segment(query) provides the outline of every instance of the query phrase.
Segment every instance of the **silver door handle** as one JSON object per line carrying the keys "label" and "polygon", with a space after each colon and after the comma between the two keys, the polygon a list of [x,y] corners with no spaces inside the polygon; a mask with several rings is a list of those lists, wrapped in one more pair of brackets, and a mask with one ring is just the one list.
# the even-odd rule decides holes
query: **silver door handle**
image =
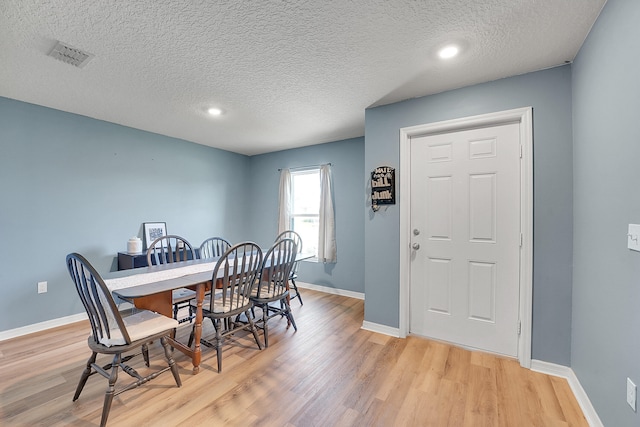
{"label": "silver door handle", "polygon": [[415,250],[419,250],[420,248],[420,244],[416,243],[413,243],[412,248]]}

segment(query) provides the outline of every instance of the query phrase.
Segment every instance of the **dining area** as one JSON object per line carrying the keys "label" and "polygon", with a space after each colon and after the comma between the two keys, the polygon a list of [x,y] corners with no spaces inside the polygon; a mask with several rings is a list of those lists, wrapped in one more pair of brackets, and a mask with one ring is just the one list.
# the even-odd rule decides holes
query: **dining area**
{"label": "dining area", "polygon": [[[467,418],[477,421],[476,425],[499,425],[496,420],[505,421],[504,425],[550,425],[554,411],[561,410],[568,425],[585,426],[578,403],[571,396],[571,389],[564,380],[520,367],[517,361],[467,350],[444,343],[412,336],[402,339],[363,329],[364,300],[305,288],[303,292],[305,305],[293,302],[290,306],[300,332],[294,334],[285,317],[276,317],[269,322],[269,348],[259,351],[252,333],[244,330],[228,337],[223,350],[223,371],[218,373],[216,352],[203,348],[199,374],[193,375],[192,360],[177,350],[172,353],[183,385],[177,387],[174,376],[167,372],[138,388],[114,397],[107,425],[122,427],[163,426],[189,427],[198,426],[351,426],[424,425],[429,426],[462,425]],[[90,326],[87,320],[3,342],[0,348],[0,423],[4,426],[99,426],[107,382],[98,378],[89,378],[78,401],[72,402],[79,378],[88,356],[87,337]],[[167,366],[163,347],[156,342],[148,346],[150,367],[139,352],[126,363],[143,376]],[[176,328],[176,340],[187,343],[191,329],[186,325]],[[541,405],[549,399],[549,388],[564,397],[550,407]],[[209,321],[203,323],[203,335],[207,338],[216,334]],[[111,357],[99,355],[98,360],[108,363]],[[496,413],[488,403],[499,405]],[[527,404],[510,404],[516,399]]]}
{"label": "dining area", "polygon": [[[259,351],[269,346],[269,324],[271,319],[286,321],[286,331],[292,326],[294,331],[298,329],[290,305],[290,289],[295,289],[295,295],[302,305],[302,299],[295,283],[297,263],[314,255],[302,252],[302,240],[294,230],[286,230],[278,235],[270,247],[264,248],[250,241],[232,244],[220,237],[207,238],[196,250],[184,237],[164,234],[146,245],[147,266],[108,273],[102,276],[82,254],[72,253],[67,256],[67,267],[91,324],[91,334],[87,340],[91,354],[82,373],[72,400],[78,400],[89,378],[96,373],[107,379],[108,384],[99,425],[106,426],[114,397],[145,384],[167,371],[171,372],[177,389],[183,385],[176,360],[187,358],[192,366],[190,374],[199,374],[205,346],[210,348],[216,359],[216,373],[222,373],[223,348],[227,340],[236,341],[240,335],[253,340],[252,347]],[[149,346],[156,341],[160,343],[165,366],[142,375],[128,363],[136,355],[141,355],[145,366],[151,367]],[[133,382],[122,386],[126,379],[117,380],[123,372],[133,378]],[[214,329],[206,338],[203,333],[205,323]],[[111,358],[107,363],[95,361],[100,354]],[[123,302],[130,303],[131,308],[119,311]]]}
{"label": "dining area", "polygon": [[[354,413],[345,406],[348,400],[364,409],[375,392],[374,388],[358,397],[352,393],[362,385],[353,381],[367,366],[376,365],[389,357],[383,351],[387,338],[361,328],[364,307],[363,300],[302,288],[305,305],[293,302],[291,308],[300,332],[294,333],[285,318],[278,317],[269,321],[269,347],[259,351],[251,332],[242,331],[228,337],[223,350],[223,370],[218,374],[216,351],[203,345],[199,374],[193,375],[192,360],[177,350],[172,351],[183,384],[178,388],[170,370],[138,388],[114,397],[107,425],[122,427],[163,426],[278,426],[288,425],[305,426],[321,420],[332,426],[340,420],[355,420]],[[107,380],[95,375],[88,380],[79,399],[72,401],[81,374],[91,353],[87,345],[90,326],[87,320],[4,342],[1,348],[0,380],[4,384],[0,393],[0,421],[3,426],[100,426]],[[139,352],[126,363],[145,377],[149,372],[167,367],[163,348],[157,341],[148,346],[150,363],[148,368]],[[176,329],[176,340],[187,343],[191,329],[185,325]],[[203,325],[203,335],[207,338],[216,334],[212,324],[207,320]],[[108,364],[113,357],[98,354],[98,360]],[[128,376],[122,372],[117,383],[127,384]],[[385,377],[397,371],[391,370],[378,372]]]}

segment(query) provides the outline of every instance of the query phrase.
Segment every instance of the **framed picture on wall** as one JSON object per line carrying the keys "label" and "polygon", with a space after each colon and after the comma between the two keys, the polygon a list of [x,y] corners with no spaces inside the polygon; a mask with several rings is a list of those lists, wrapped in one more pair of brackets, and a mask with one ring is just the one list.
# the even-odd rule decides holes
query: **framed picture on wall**
{"label": "framed picture on wall", "polygon": [[166,226],[166,222],[148,222],[143,224],[145,240],[145,250],[148,249],[149,245],[155,240],[160,237],[167,236]]}

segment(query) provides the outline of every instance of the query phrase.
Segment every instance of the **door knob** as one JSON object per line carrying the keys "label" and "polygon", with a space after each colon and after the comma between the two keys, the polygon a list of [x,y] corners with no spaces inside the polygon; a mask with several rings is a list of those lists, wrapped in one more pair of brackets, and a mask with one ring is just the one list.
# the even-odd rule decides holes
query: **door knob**
{"label": "door knob", "polygon": [[415,250],[419,250],[420,248],[420,244],[416,243],[413,243],[412,248]]}

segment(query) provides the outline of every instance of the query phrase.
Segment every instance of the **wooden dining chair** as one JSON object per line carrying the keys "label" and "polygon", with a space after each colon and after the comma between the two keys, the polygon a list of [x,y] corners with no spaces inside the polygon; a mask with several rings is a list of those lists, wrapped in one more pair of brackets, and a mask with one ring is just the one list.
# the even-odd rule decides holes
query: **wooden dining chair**
{"label": "wooden dining chair", "polygon": [[[216,287],[206,296],[202,304],[203,317],[211,320],[215,330],[215,336],[212,342],[202,338],[200,343],[216,349],[218,372],[221,372],[222,364],[222,346],[226,337],[242,329],[249,330],[253,335],[259,349],[262,349],[257,330],[250,314],[252,303],[249,296],[261,268],[263,256],[262,252],[258,245],[252,242],[244,242],[235,245],[228,249],[217,261],[212,274],[212,282]],[[195,324],[188,341],[189,348],[192,345],[195,329]],[[246,316],[248,323],[240,322],[238,318],[243,312]],[[193,300],[191,303],[194,307],[198,304]]]}
{"label": "wooden dining chair", "polygon": [[[147,265],[152,266],[196,259],[195,253],[190,243],[182,237],[175,235],[167,235],[156,239],[147,247]],[[189,317],[178,320],[181,324],[187,321],[192,322],[194,315],[194,310],[189,302],[196,297],[195,291],[185,288],[179,288],[172,291],[173,314],[175,319],[178,319],[178,313],[181,308],[189,308]]]}
{"label": "wooden dining chair", "polygon": [[[130,316],[122,317],[109,290],[101,277],[90,263],[81,254],[73,253],[66,257],[67,267],[89,319],[92,333],[88,339],[88,345],[92,352],[75,391],[73,402],[78,399],[89,377],[97,372],[108,380],[108,387],[105,395],[100,426],[105,426],[114,397],[125,391],[138,387],[170,369],[177,385],[182,386],[177,366],[172,357],[172,351],[166,339],[178,325],[177,320],[146,310],[140,310]],[[122,356],[141,347],[143,356],[146,352],[146,344],[158,340],[162,344],[168,366],[143,377],[133,368],[125,364],[133,355]],[[119,368],[136,380],[116,392],[115,387]],[[112,362],[102,367],[96,363],[97,354],[113,355]],[[148,352],[144,359],[148,367]]]}
{"label": "wooden dining chair", "polygon": [[220,237],[211,237],[202,242],[199,249],[200,259],[216,258],[221,257],[232,245],[226,240]]}
{"label": "wooden dining chair", "polygon": [[175,235],[167,235],[158,238],[148,245],[147,252],[147,262],[149,266],[185,261],[196,258],[191,244],[185,238]]}
{"label": "wooden dining chair", "polygon": [[[280,239],[269,249],[264,257],[258,282],[254,287],[250,298],[254,306],[262,308],[262,319],[255,325],[263,330],[264,336],[265,348],[268,347],[268,320],[276,316],[284,316],[297,332],[297,327],[287,300],[289,289],[287,285],[295,260],[297,249],[293,239]],[[280,302],[277,306],[271,303]]]}
{"label": "wooden dining chair", "polygon": [[[302,306],[303,302],[295,281],[298,276],[298,266],[299,262],[295,262],[291,271],[289,279],[290,283],[290,287],[295,292],[289,296],[291,300],[297,298]],[[297,253],[302,253],[302,240],[299,234],[292,230],[286,230],[278,235],[275,240],[275,242],[281,239],[291,239],[295,242],[297,249]]]}

